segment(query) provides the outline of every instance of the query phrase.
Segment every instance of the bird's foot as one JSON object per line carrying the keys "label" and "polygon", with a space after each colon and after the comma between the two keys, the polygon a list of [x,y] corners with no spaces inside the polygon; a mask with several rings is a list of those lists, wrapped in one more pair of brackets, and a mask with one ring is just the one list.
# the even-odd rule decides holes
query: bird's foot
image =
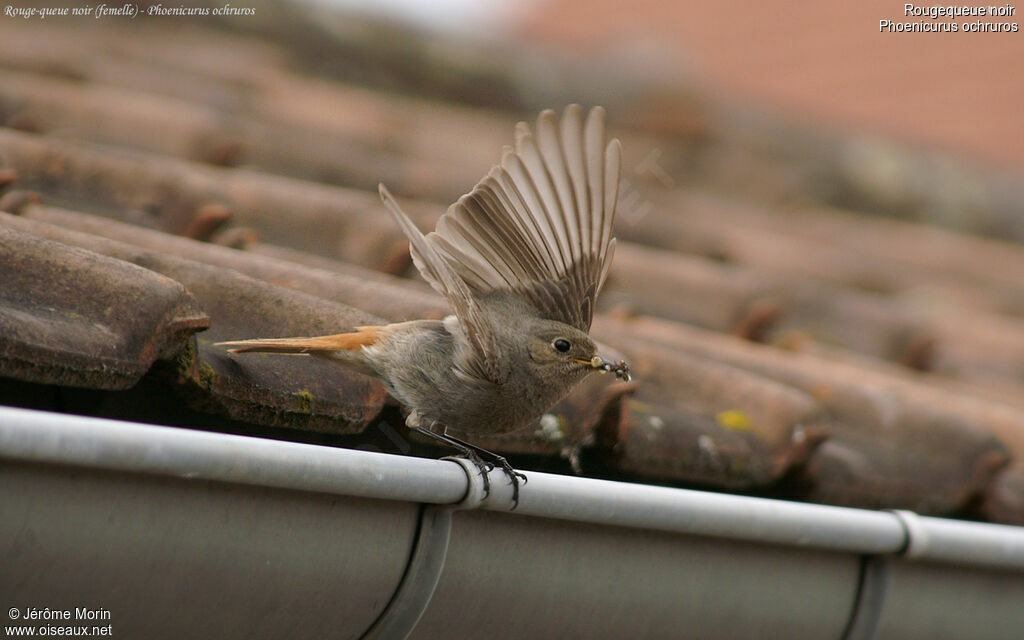
{"label": "bird's foot", "polygon": [[494,469],[494,465],[485,461],[474,449],[467,447],[462,447],[452,444],[453,448],[457,449],[460,456],[467,459],[479,469],[482,480],[484,497],[490,496],[490,487],[489,472]]}
{"label": "bird's foot", "polygon": [[[518,506],[520,484],[524,485],[529,481],[526,475],[515,470],[507,461],[504,457],[485,450],[477,448],[476,450],[479,459],[479,454],[483,454],[491,458],[491,462],[484,462],[492,469],[496,467],[501,469],[508,478],[513,490],[513,494],[512,498],[513,504],[512,511]],[[487,476],[485,471],[485,480]]]}
{"label": "bird's foot", "polygon": [[513,492],[512,500],[513,504],[512,511],[518,506],[520,484],[525,485],[529,479],[522,473],[515,470],[504,457],[446,434],[440,434],[421,427],[413,427],[414,430],[457,450],[461,456],[467,459],[480,470],[483,481],[483,488],[485,497],[489,495],[490,491],[489,473],[495,468],[501,468],[509,479]]}

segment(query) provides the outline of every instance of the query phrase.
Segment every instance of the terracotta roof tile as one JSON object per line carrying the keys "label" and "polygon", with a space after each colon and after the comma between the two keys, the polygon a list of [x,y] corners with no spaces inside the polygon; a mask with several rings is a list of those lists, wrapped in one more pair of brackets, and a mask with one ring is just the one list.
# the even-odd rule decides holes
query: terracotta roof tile
{"label": "terracotta roof tile", "polygon": [[135,385],[158,358],[173,358],[193,333],[207,328],[211,321],[195,298],[176,281],[128,263],[0,226],[0,360],[0,375],[41,383],[117,390]]}
{"label": "terracotta roof tile", "polygon": [[815,447],[829,435],[831,419],[816,400],[805,392],[754,373],[705,358],[697,357],[637,338],[627,331],[603,332],[599,335],[626,350],[635,374],[636,391],[627,404],[627,418],[616,435],[614,447],[615,467],[643,478],[677,481],[746,490],[771,486],[797,465],[805,464]]}
{"label": "terracotta roof tile", "polygon": [[426,285],[354,265],[265,244],[250,245],[243,251],[174,236],[105,218],[58,208],[29,204],[18,210],[22,217],[47,223],[63,229],[78,231],[128,244],[137,248],[233,270],[276,285],[300,291],[328,300],[359,307],[378,316],[396,321],[428,316],[442,317],[448,313],[446,303]]}
{"label": "terracotta roof tile", "polygon": [[[235,271],[148,250],[132,245],[54,226],[50,224],[0,213],[0,222],[5,227],[75,245],[145,269],[135,269],[132,274],[160,274],[184,284],[209,316],[210,329],[175,357],[172,373],[185,397],[197,408],[223,413],[232,418],[264,424],[344,433],[359,432],[379,415],[387,395],[380,384],[354,372],[339,369],[327,361],[307,357],[273,358],[273,366],[266,366],[268,356],[237,359],[229,356],[223,348],[211,346],[218,341],[275,335],[320,335],[348,331],[359,325],[378,324],[384,321],[364,311],[250,278]],[[139,311],[132,305],[126,311],[132,317]],[[60,350],[57,357],[66,357],[66,351]]]}
{"label": "terracotta roof tile", "polygon": [[828,416],[832,437],[812,454],[804,471],[810,479],[800,493],[809,500],[860,506],[889,506],[912,504],[923,512],[951,514],[967,508],[985,492],[996,475],[1012,457],[1005,443],[994,434],[1003,429],[1019,429],[1024,423],[1024,413],[1004,406],[992,410],[966,396],[951,396],[913,379],[913,374],[881,371],[822,360],[808,354],[795,354],[662,320],[641,317],[626,321],[602,318],[594,325],[598,336],[627,335],[663,349],[677,350],[748,371],[803,391],[823,406]]}

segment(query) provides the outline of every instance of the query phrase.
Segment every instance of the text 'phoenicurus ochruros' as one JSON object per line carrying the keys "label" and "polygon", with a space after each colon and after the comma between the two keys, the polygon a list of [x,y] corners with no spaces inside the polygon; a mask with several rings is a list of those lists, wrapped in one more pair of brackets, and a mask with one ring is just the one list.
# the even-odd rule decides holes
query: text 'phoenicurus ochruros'
{"label": "text 'phoenicurus ochruros'", "polygon": [[584,121],[579,105],[568,106],[559,122],[553,110],[540,113],[534,134],[524,122],[515,127],[515,148],[506,148],[500,164],[448,209],[432,232],[424,236],[381,184],[380,197],[410,242],[411,255],[422,276],[450,302],[455,314],[442,320],[418,320],[379,326],[358,327],[356,332],[309,338],[261,339],[221,343],[233,352],[264,352],[314,355],[334,361],[380,380],[394,397],[412,410],[406,421],[410,428],[452,446],[480,467],[486,483],[487,473],[496,464],[505,470],[513,485],[513,501],[517,504],[519,483],[526,480],[501,457],[444,434],[446,428],[465,433],[496,434],[522,429],[543,414],[591,372],[609,372],[628,381],[629,365],[602,358],[588,334],[598,296],[611,264],[615,243],[611,235],[616,209],[620,171],[620,141],[605,142],[604,109],[594,107]]}

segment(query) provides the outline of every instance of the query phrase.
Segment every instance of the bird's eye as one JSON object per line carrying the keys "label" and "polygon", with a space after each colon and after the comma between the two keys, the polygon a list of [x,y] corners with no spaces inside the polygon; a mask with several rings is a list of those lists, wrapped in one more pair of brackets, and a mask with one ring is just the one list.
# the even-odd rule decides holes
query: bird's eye
{"label": "bird's eye", "polygon": [[567,340],[563,339],[556,339],[552,344],[555,349],[560,352],[565,353],[569,351],[572,345]]}

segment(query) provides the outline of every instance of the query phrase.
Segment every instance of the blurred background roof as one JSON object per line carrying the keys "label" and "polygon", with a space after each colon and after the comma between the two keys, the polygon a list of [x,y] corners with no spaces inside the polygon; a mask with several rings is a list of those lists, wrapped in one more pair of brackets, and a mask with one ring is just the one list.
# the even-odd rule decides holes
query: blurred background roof
{"label": "blurred background roof", "polygon": [[[728,0],[720,2],[638,0],[629,4],[612,0],[550,0],[533,6],[516,30],[528,39],[593,51],[627,39],[656,40],[676,52],[708,87],[734,99],[757,102],[762,106],[834,127],[870,132],[1020,170],[1024,169],[1024,132],[1018,115],[1024,111],[1024,37],[1020,32],[982,33],[881,33],[878,22],[950,22],[904,14],[904,3],[874,0],[853,3],[774,0],[755,2]],[[1020,16],[959,18],[955,22],[1020,22]]]}
{"label": "blurred background roof", "polygon": [[[741,0],[719,2],[639,0],[627,3],[616,0],[534,0],[512,3],[489,0],[448,0],[423,4],[414,0],[319,0],[323,3],[369,13],[461,37],[521,41],[601,57],[611,48],[644,47],[662,51],[708,90],[735,100],[756,102],[760,107],[810,119],[824,126],[882,134],[909,143],[952,152],[996,165],[1024,170],[1024,131],[1018,119],[1024,108],[1024,38],[1018,33],[883,33],[878,22],[949,22],[904,13],[904,4],[878,0],[854,3],[778,0],[752,3]],[[1017,22],[1015,15],[957,20],[961,22]]]}

